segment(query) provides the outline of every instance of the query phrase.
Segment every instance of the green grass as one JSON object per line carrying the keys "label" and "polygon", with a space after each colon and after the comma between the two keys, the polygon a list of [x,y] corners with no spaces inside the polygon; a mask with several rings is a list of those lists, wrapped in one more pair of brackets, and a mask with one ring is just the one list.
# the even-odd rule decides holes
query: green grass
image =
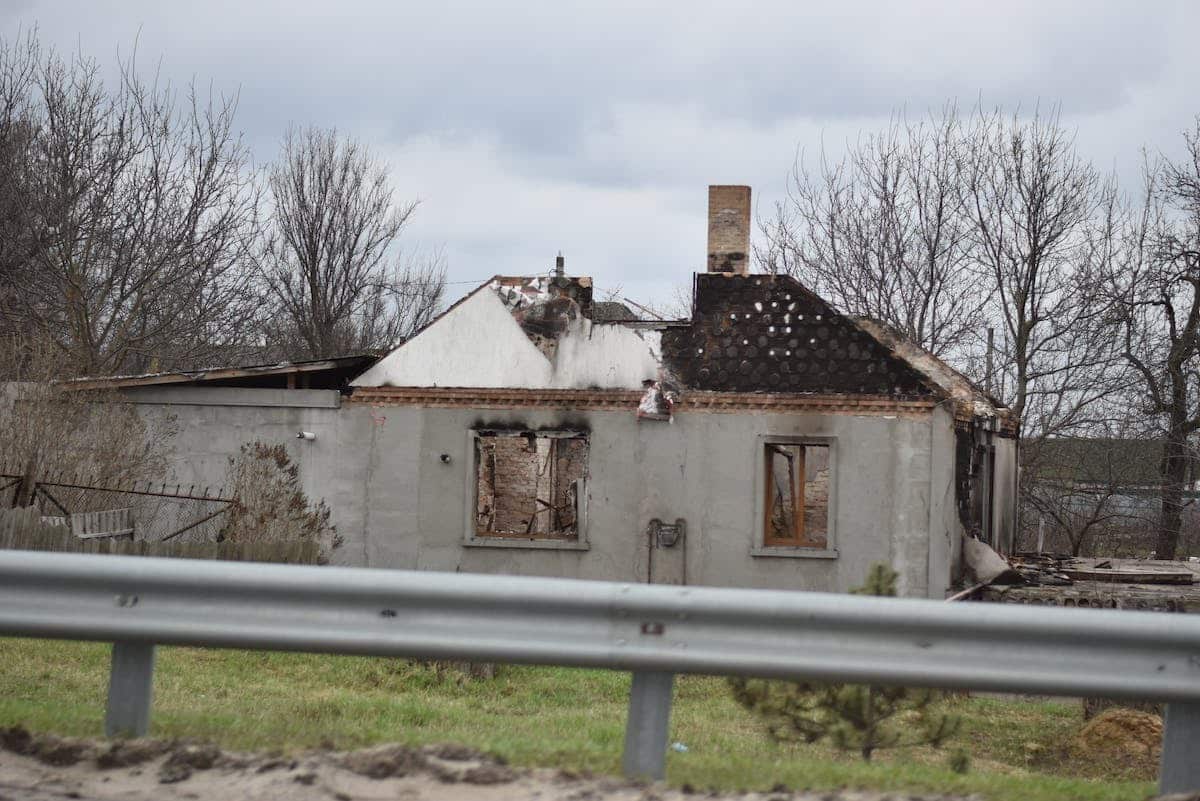
{"label": "green grass", "polygon": [[[514,764],[618,774],[629,681],[627,674],[572,669],[504,667],[494,680],[476,680],[399,660],[160,647],[156,669],[152,735],[210,740],[233,750],[289,750],[325,745],[345,749],[385,742],[466,744],[504,757]],[[970,772],[958,775],[947,767],[946,752],[923,748],[881,753],[869,764],[821,745],[780,745],[765,737],[753,718],[731,700],[721,679],[684,676],[677,682],[671,739],[688,745],[688,753],[668,752],[668,781],[704,789],[768,789],[776,784],[809,789],[856,788],[979,794],[996,801],[1143,799],[1152,793],[1154,785],[1092,770],[1097,779],[1037,772],[1029,763],[1030,743],[1054,752],[1082,722],[1078,704],[972,698],[948,701],[963,718],[963,729],[948,748],[965,748],[973,756]],[[108,645],[0,638],[0,726],[22,724],[31,730],[85,736],[101,734],[109,655]]]}

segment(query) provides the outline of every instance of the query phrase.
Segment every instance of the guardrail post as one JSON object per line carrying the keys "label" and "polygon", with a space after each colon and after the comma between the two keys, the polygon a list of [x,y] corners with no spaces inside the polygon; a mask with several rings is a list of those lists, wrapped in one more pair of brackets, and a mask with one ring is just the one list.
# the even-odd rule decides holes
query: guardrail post
{"label": "guardrail post", "polygon": [[132,736],[145,736],[149,730],[155,650],[153,643],[117,642],[113,644],[107,710],[105,722],[105,735],[109,737]]}
{"label": "guardrail post", "polygon": [[627,778],[646,778],[660,780],[665,777],[665,763],[673,687],[674,674],[667,672],[633,672],[623,758],[623,772]]}
{"label": "guardrail post", "polygon": [[1194,792],[1200,790],[1200,702],[1175,702],[1167,704],[1164,719],[1164,731],[1160,770],[1160,794]]}

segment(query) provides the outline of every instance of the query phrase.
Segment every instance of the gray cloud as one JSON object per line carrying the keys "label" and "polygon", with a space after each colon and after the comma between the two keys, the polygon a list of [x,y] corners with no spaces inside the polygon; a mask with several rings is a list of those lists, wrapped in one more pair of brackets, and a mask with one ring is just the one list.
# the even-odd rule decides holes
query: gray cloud
{"label": "gray cloud", "polygon": [[1187,2],[1142,5],[1051,2],[761,3],[757,4],[521,3],[267,2],[163,3],[141,0],[77,3],[27,0],[0,8],[0,36],[37,23],[44,41],[109,61],[139,38],[139,63],[183,84],[192,78],[221,92],[240,92],[240,122],[260,161],[271,159],[288,123],[333,125],[366,139],[391,161],[400,192],[424,199],[410,236],[427,244],[444,243],[456,280],[547,268],[558,248],[566,249],[572,266],[638,296],[662,295],[703,262],[704,184],[711,182],[753,182],[761,205],[779,196],[796,150],[837,149],[861,130],[878,128],[898,106],[917,115],[950,99],[1025,108],[1061,102],[1065,121],[1078,129],[1079,147],[1100,164],[1132,176],[1141,144],[1170,149],[1199,107],[1192,94],[1200,57],[1188,39],[1200,22],[1200,9]]}

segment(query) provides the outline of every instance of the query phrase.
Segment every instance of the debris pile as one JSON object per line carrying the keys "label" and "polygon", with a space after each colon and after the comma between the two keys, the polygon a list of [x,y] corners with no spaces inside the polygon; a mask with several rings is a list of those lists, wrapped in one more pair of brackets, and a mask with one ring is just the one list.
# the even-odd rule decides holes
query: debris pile
{"label": "debris pile", "polygon": [[1196,582],[1197,572],[1184,563],[1148,560],[1088,558],[1051,554],[1020,553],[1009,560],[1013,566],[1030,585],[1068,586],[1078,581],[1091,581],[1121,584],[1189,585]]}
{"label": "debris pile", "polygon": [[1085,557],[1056,554],[1019,553],[1006,561],[1020,578],[1018,583],[1003,587],[992,585],[981,587],[979,597],[986,601],[1089,608],[1105,608],[1200,613],[1200,565],[1191,562]]}

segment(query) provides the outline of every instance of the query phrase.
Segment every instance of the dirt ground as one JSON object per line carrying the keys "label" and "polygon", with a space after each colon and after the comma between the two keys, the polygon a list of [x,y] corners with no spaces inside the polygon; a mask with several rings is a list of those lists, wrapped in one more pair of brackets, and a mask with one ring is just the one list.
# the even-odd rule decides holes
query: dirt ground
{"label": "dirt ground", "polygon": [[30,734],[19,727],[0,730],[0,801],[60,801],[64,799],[142,801],[251,801],[284,798],[294,801],[540,801],[679,801],[706,798],[742,799],[753,801],[963,801],[962,797],[898,795],[856,791],[808,793],[792,793],[781,788],[769,793],[722,795],[629,782],[607,777],[580,776],[563,771],[513,769],[471,749],[449,745],[416,748],[385,746],[353,752],[315,751],[296,756],[224,752],[210,745],[144,740],[106,742]]}

